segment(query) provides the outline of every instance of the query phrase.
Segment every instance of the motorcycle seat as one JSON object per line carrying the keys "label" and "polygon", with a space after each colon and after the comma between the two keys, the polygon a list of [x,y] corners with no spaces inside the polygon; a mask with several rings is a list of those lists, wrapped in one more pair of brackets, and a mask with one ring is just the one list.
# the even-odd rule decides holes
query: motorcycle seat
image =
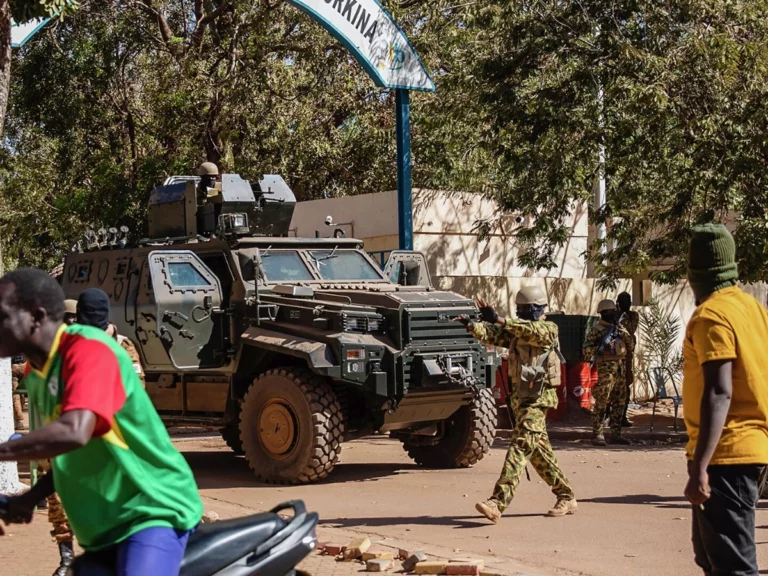
{"label": "motorcycle seat", "polygon": [[286,526],[287,522],[274,513],[261,513],[255,515],[210,523],[200,525],[189,539],[179,576],[210,576],[252,551]]}

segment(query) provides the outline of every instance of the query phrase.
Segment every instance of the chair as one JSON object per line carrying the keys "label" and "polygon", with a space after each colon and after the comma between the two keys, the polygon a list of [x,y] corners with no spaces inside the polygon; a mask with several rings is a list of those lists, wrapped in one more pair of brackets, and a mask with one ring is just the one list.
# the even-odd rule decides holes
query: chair
{"label": "chair", "polygon": [[[650,431],[653,431],[657,401],[665,399],[672,399],[674,406],[674,431],[678,432],[678,417],[679,407],[683,401],[678,389],[673,372],[667,367],[651,367],[646,370],[649,384],[653,393],[653,407]],[[667,388],[667,377],[673,388],[674,394],[669,394]]]}

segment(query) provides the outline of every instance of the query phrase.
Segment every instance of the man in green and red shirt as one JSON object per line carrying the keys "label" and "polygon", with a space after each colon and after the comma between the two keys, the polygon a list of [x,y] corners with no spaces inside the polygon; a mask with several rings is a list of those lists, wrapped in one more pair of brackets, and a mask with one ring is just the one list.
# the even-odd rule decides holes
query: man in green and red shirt
{"label": "man in green and red shirt", "polygon": [[55,490],[59,494],[76,538],[86,552],[77,562],[76,575],[95,574],[106,568],[121,576],[177,574],[189,535],[201,519],[202,506],[192,472],[181,454],[176,450],[140,382],[126,351],[102,330],[82,325],[64,326],[64,295],[58,283],[43,271],[28,268],[15,271],[0,278],[0,358],[24,353],[30,366],[24,379],[37,428],[21,439],[0,444],[0,461],[24,461],[52,458],[52,470],[29,491],[10,500],[10,515],[15,521],[30,522],[34,505]]}

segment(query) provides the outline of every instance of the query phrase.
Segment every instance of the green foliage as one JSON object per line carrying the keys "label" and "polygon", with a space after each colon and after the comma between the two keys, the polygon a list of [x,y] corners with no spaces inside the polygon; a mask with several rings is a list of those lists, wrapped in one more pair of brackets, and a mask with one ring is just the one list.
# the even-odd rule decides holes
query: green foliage
{"label": "green foliage", "polygon": [[[598,149],[606,147],[607,207],[591,207],[591,218],[607,218],[609,257],[603,261],[596,257],[601,247],[595,242],[589,251],[606,286],[660,262],[670,264],[656,279],[672,282],[683,273],[688,230],[697,223],[736,214],[740,272],[745,281],[763,278],[768,272],[767,188],[763,177],[768,159],[768,0],[681,0],[676,2],[609,0],[390,0],[385,3],[413,43],[438,84],[438,94],[413,94],[414,187],[481,192],[499,200],[505,209],[536,217],[534,227],[512,231],[525,246],[520,263],[534,269],[555,267],[555,253],[570,237],[565,221],[575,201],[592,202],[592,187],[600,171]],[[78,11],[21,50],[15,66],[6,136],[0,159],[0,233],[19,240],[6,250],[6,258],[33,265],[56,261],[86,227],[125,224],[142,235],[148,192],[169,174],[188,173],[204,158],[253,180],[264,173],[282,173],[301,199],[392,190],[396,184],[393,93],[377,88],[337,41],[301,12],[281,0],[87,0]],[[501,219],[476,223],[480,235],[501,226]]]}
{"label": "green foliage", "polygon": [[523,262],[534,268],[553,266],[553,249],[568,237],[563,220],[573,200],[592,200],[591,188],[600,172],[598,149],[604,144],[607,157],[604,170],[607,187],[607,206],[597,211],[593,205],[591,217],[609,219],[608,247],[613,247],[605,263],[596,258],[600,245],[595,243],[590,250],[606,285],[666,260],[671,267],[657,279],[673,282],[683,271],[688,229],[699,222],[724,219],[729,211],[738,211],[741,273],[745,280],[761,279],[766,273],[766,151],[766,73],[768,69],[768,3],[764,1],[687,0],[675,2],[637,1],[490,0],[471,12],[466,27],[478,30],[478,45],[485,46],[468,65],[480,81],[468,98],[485,104],[481,140],[487,151],[481,188],[500,199],[505,208],[538,217],[536,226],[517,235],[529,246]]}
{"label": "green foliage", "polygon": [[57,16],[64,17],[75,12],[79,4],[76,0],[11,0],[10,4],[11,10],[11,18],[18,24],[25,23],[31,20]]}
{"label": "green foliage", "polygon": [[678,342],[682,327],[681,319],[669,309],[665,308],[658,300],[652,299],[650,306],[639,311],[640,321],[642,350],[640,356],[641,364],[647,368],[654,367],[669,369],[673,374],[677,374],[682,368],[682,356]]}

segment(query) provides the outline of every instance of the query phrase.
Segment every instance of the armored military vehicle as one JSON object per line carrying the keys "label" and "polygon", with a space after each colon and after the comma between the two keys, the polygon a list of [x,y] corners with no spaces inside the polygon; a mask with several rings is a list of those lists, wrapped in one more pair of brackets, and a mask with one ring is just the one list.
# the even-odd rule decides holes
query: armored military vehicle
{"label": "armored military vehicle", "polygon": [[400,439],[406,451],[418,464],[433,467],[467,467],[479,461],[491,446],[497,414],[490,390],[493,369],[487,362],[487,350],[452,319],[460,314],[478,314],[471,299],[432,288],[423,254],[395,251],[383,271],[363,249],[363,243],[356,239],[287,237],[296,198],[281,177],[267,176],[253,186],[236,175],[223,175],[214,187],[200,193],[200,183],[195,177],[172,177],[150,195],[148,237],[130,246],[124,229],[91,231],[65,261],[62,282],[67,298],[76,298],[85,288],[98,287],[111,296],[112,318],[120,333],[134,340],[145,368],[147,392],[167,424],[219,427],[230,448],[244,455],[256,475],[267,482],[302,483],[326,478],[337,462],[343,441],[380,432]]}

